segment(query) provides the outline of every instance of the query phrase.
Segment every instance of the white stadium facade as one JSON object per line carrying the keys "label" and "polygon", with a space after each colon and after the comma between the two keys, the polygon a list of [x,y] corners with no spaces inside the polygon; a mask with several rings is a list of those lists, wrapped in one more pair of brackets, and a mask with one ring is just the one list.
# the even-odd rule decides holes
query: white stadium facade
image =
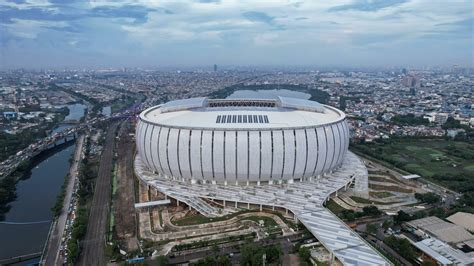
{"label": "white stadium facade", "polygon": [[180,202],[184,203],[207,216],[219,216],[227,213],[219,211],[202,199],[222,201],[224,208],[230,204],[234,207],[255,206],[261,208],[283,209],[294,214],[295,220],[301,221],[330,252],[345,265],[391,265],[387,260],[322,205],[328,197],[354,184],[356,189],[367,190],[367,171],[361,160],[349,151],[349,130],[345,114],[338,109],[312,101],[285,97],[278,97],[274,99],[219,99],[195,98],[173,101],[147,109],[139,115],[136,130],[137,155],[135,161],[135,174],[149,186]]}

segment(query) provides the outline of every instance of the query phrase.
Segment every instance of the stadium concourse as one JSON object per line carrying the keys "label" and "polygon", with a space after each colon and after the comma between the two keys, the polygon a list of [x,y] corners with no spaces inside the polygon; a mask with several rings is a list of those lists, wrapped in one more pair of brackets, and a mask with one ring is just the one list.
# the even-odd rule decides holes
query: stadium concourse
{"label": "stadium concourse", "polygon": [[[322,206],[331,195],[355,183],[355,190],[367,188],[367,169],[361,160],[348,150],[349,132],[344,113],[334,108],[311,101],[278,97],[270,100],[248,99],[219,100],[200,98],[174,101],[142,111],[137,127],[136,139],[138,152],[134,164],[136,174],[142,182],[171,198],[184,203],[208,217],[222,216],[227,213],[226,206],[249,208],[253,207],[277,209],[292,213],[295,220],[302,222],[330,253],[345,265],[392,265],[386,259],[336,216]],[[224,210],[210,205],[206,200],[223,202]]]}

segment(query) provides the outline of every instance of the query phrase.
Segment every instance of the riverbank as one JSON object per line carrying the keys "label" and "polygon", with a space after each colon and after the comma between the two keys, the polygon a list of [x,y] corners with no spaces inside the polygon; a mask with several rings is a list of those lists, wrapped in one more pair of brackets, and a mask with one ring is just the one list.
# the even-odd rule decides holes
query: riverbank
{"label": "riverbank", "polygon": [[[52,216],[51,207],[53,206],[57,196],[64,181],[64,177],[69,170],[69,160],[74,150],[74,142],[72,142],[48,151],[48,153],[43,153],[41,157],[35,159],[27,172],[20,178],[16,184],[16,199],[10,203],[10,209],[5,215],[5,221],[13,224],[0,224],[0,259],[13,257],[26,254],[41,252],[50,227]],[[43,223],[35,223],[39,221],[45,222]]]}
{"label": "riverbank", "polygon": [[21,180],[28,179],[31,175],[31,171],[40,164],[46,160],[51,156],[69,147],[75,143],[73,140],[70,140],[57,145],[47,150],[42,151],[37,155],[33,157],[30,161],[26,161],[19,166],[13,173],[7,176],[0,180],[0,221],[3,221],[10,208],[10,203],[14,201],[17,197],[16,192],[16,187],[17,183]]}
{"label": "riverbank", "polygon": [[54,222],[48,238],[42,260],[46,265],[57,265],[62,263],[63,261],[60,251],[62,238],[65,230],[67,221],[70,214],[69,210],[75,186],[78,180],[78,167],[81,160],[85,136],[81,135],[78,139],[74,155],[70,168],[69,173],[69,180],[65,189],[63,203],[61,212]]}

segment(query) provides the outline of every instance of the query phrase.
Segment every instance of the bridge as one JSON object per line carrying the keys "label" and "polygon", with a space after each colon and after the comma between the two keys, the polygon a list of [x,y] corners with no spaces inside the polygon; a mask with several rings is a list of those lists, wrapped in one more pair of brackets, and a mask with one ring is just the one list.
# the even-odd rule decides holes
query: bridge
{"label": "bridge", "polygon": [[41,251],[39,252],[28,254],[13,257],[2,259],[0,259],[0,265],[6,265],[19,263],[41,257],[42,252]]}
{"label": "bridge", "polygon": [[60,121],[59,125],[79,125],[80,123],[80,121],[76,120],[66,120],[61,122]]}

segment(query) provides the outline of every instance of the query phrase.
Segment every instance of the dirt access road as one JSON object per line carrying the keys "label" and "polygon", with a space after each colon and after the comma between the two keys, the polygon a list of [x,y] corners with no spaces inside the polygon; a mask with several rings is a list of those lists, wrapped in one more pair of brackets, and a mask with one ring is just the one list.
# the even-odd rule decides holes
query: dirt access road
{"label": "dirt access road", "polygon": [[133,171],[133,159],[135,147],[135,143],[129,135],[133,130],[131,123],[126,123],[119,129],[119,140],[117,150],[118,157],[117,162],[117,190],[114,199],[114,214],[116,226],[115,227],[117,235],[123,247],[128,251],[132,251],[138,249],[137,230],[134,206],[135,202],[134,172]]}

